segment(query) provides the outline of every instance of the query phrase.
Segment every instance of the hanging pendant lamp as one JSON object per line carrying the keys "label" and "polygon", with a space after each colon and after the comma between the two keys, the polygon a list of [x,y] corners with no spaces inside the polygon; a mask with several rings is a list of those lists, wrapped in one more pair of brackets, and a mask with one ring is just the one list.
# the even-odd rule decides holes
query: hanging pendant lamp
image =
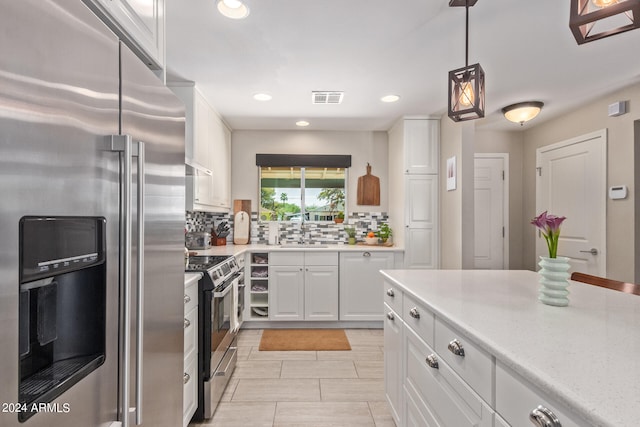
{"label": "hanging pendant lamp", "polygon": [[570,0],[570,15],[569,26],[578,44],[582,44],[631,30],[640,28],[640,0]]}
{"label": "hanging pendant lamp", "polygon": [[465,7],[466,11],[466,26],[465,67],[450,71],[449,74],[448,116],[455,122],[470,120],[484,117],[485,113],[485,75],[479,63],[468,65],[469,25],[469,7],[474,6],[477,0],[450,0],[449,7]]}

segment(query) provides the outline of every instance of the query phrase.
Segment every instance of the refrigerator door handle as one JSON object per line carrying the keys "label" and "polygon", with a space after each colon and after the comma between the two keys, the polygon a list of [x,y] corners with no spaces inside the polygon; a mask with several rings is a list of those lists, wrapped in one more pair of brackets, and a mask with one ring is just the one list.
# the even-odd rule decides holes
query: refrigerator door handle
{"label": "refrigerator door handle", "polygon": [[[122,237],[124,242],[121,253],[121,260],[123,279],[123,297],[122,364],[121,403],[120,401],[122,427],[129,427],[129,413],[135,410],[137,426],[142,423],[142,391],[143,385],[142,374],[144,304],[144,208],[145,180],[145,149],[144,142],[134,143],[130,135],[113,135],[108,138],[108,150],[121,153],[122,163],[121,175],[122,189]],[[137,268],[136,347],[136,385],[135,408],[130,408],[131,360],[131,295],[132,287],[131,278],[132,232],[132,198],[133,164],[132,160],[133,156],[137,156],[138,179],[137,184],[137,223],[138,227]]]}
{"label": "refrigerator door handle", "polygon": [[137,225],[138,229],[137,264],[137,299],[136,322],[136,395],[135,399],[136,409],[136,425],[142,425],[142,404],[143,382],[143,362],[144,320],[144,273],[145,269],[144,260],[144,247],[145,240],[144,236],[145,230],[144,225],[145,201],[145,143],[141,141],[137,141],[137,166],[138,170],[137,191]]}

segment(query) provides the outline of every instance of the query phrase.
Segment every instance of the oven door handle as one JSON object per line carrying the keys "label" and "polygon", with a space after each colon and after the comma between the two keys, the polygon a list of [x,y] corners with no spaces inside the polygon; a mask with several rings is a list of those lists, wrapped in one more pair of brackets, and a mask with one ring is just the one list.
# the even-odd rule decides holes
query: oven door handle
{"label": "oven door handle", "polygon": [[228,293],[232,291],[233,287],[233,281],[230,281],[228,285],[220,292],[213,292],[213,297],[216,298],[222,298],[226,297]]}

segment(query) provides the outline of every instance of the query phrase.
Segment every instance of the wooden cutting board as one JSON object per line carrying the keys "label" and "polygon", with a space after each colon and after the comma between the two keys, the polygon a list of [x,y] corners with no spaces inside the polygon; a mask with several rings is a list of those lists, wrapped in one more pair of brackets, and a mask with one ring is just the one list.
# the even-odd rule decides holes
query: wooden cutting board
{"label": "wooden cutting board", "polygon": [[357,187],[357,205],[367,205],[376,206],[380,205],[380,180],[378,177],[371,175],[371,167],[368,162],[366,168],[367,172],[366,175],[359,177]]}
{"label": "wooden cutting board", "polygon": [[249,240],[250,217],[248,213],[244,211],[239,211],[241,212],[236,213],[234,219],[234,244],[248,244]]}

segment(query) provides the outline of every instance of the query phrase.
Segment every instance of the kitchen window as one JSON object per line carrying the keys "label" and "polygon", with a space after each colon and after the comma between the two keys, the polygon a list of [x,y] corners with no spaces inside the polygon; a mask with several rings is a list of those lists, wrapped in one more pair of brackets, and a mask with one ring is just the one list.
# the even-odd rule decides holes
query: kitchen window
{"label": "kitchen window", "polygon": [[[259,167],[260,193],[260,219],[264,221],[290,221],[294,222],[311,221],[332,221],[338,216],[345,213],[346,201],[346,186],[350,161],[350,156],[312,156],[290,155],[257,155],[257,163]],[[296,165],[291,163],[301,162]]]}

